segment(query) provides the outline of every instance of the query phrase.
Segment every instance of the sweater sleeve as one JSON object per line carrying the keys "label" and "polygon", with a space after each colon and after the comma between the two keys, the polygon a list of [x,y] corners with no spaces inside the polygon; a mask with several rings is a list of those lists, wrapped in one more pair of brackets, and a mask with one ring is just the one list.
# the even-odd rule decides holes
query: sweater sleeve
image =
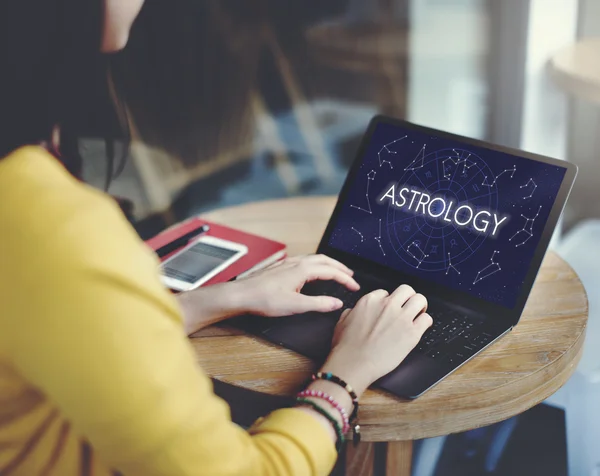
{"label": "sweater sleeve", "polygon": [[[159,283],[156,261],[137,238],[118,210],[103,197],[89,197],[82,192],[77,209],[32,253],[14,253],[22,269],[35,270],[35,280],[27,273],[17,273],[12,284],[14,291],[10,299],[10,313],[20,318],[6,329],[1,329],[3,343],[16,369],[55,403],[82,436],[87,439],[104,463],[128,476],[269,475],[326,475],[331,471],[336,457],[333,443],[321,423],[309,415],[295,409],[279,410],[258,423],[248,433],[232,423],[228,405],[213,394],[210,380],[197,365],[192,348],[181,326],[181,318],[175,300]],[[27,244],[14,244],[17,249]]]}

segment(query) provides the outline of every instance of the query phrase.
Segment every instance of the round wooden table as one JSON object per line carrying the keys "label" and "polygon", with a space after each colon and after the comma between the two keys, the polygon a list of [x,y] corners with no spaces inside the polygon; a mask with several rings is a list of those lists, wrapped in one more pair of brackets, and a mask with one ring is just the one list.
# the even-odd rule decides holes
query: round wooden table
{"label": "round wooden table", "polygon": [[[570,266],[553,252],[548,252],[519,325],[504,338],[415,401],[403,401],[383,391],[369,389],[361,400],[360,419],[364,442],[355,449],[348,445],[347,474],[373,474],[374,442],[387,442],[387,475],[410,475],[413,440],[464,431],[498,422],[523,412],[547,398],[560,388],[572,374],[581,356],[588,313],[586,293],[579,279]],[[193,336],[192,340],[200,365],[214,378],[247,388],[274,394],[295,394],[315,369],[313,362],[307,358],[236,329],[213,326]],[[259,202],[208,213],[205,218],[287,243],[289,255],[315,252],[336,200],[330,197],[311,197]]]}

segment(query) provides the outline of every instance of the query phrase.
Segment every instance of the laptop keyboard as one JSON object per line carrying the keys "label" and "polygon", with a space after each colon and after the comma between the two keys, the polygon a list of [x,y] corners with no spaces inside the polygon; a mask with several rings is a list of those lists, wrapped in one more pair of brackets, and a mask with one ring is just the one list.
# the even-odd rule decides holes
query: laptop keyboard
{"label": "laptop keyboard", "polygon": [[[458,365],[467,360],[498,337],[485,331],[484,327],[479,320],[471,318],[452,308],[431,304],[427,312],[432,316],[434,323],[425,333],[413,352],[426,355],[431,358],[441,360],[453,365]],[[376,288],[367,286],[361,283],[361,291],[353,292],[336,282],[330,281],[325,282],[321,281],[307,284],[302,292],[309,295],[329,295],[343,300],[345,308],[353,308],[361,297]]]}
{"label": "laptop keyboard", "polygon": [[431,328],[426,331],[416,348],[415,352],[424,354],[435,359],[442,359],[451,364],[459,364],[465,361],[494,340],[496,336],[485,331],[484,327],[478,320],[472,319],[451,308],[435,309],[435,307],[427,311],[432,315],[434,322]]}

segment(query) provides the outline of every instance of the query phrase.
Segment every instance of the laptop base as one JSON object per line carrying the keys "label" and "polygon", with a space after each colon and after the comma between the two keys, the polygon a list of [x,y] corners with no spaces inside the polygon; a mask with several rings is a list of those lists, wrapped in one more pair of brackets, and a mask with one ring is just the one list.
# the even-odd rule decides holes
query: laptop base
{"label": "laptop base", "polygon": [[[331,348],[331,341],[337,318],[333,318],[316,313],[309,313],[282,319],[293,319],[288,323],[283,323],[260,332],[261,336],[272,342],[297,352],[314,360],[320,364],[326,360]],[[452,373],[469,360],[479,353],[481,349],[459,365],[455,365],[445,362],[441,362],[413,351],[407,357],[396,369],[375,383],[376,387],[383,389],[399,397],[407,399],[415,399]],[[495,342],[502,335],[498,335],[490,343]]]}

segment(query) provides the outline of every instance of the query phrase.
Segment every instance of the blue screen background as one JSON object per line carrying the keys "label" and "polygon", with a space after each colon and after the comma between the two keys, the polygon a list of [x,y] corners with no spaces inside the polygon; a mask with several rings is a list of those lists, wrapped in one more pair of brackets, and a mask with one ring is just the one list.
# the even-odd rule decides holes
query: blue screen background
{"label": "blue screen background", "polygon": [[[387,266],[473,295],[488,301],[512,308],[515,304],[543,230],[565,175],[566,168],[547,164],[387,124],[380,123],[376,127],[335,224],[329,243],[333,247]],[[416,189],[458,204],[468,204],[475,212],[485,210],[508,217],[494,237],[491,225],[485,233],[475,231],[472,225],[462,227],[412,211],[394,206],[389,199],[378,201],[392,184],[396,184],[396,194],[401,187]]]}

